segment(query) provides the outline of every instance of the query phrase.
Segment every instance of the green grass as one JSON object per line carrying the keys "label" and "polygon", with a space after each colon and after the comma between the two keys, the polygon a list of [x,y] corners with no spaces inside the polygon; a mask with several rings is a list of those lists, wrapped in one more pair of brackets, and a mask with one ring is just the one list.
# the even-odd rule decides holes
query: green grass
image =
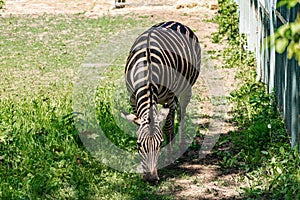
{"label": "green grass", "polygon": [[[250,199],[299,199],[300,189],[300,158],[298,154],[298,147],[292,149],[290,143],[290,138],[288,137],[285,125],[281,115],[277,111],[275,97],[275,93],[268,94],[266,86],[262,83],[255,80],[255,68],[244,66],[242,71],[246,70],[247,72],[238,74],[244,83],[236,90],[232,92],[229,99],[234,105],[232,118],[238,127],[238,131],[232,132],[229,137],[224,138],[231,142],[230,149],[220,154],[223,160],[219,164],[226,169],[233,167],[239,168],[245,173],[243,177],[248,184],[248,187],[243,187],[245,198]],[[249,71],[252,71],[251,75],[249,77]]]}
{"label": "green grass", "polygon": [[[172,199],[172,197],[157,194],[157,188],[150,186],[142,181],[139,175],[116,171],[104,165],[90,154],[83,145],[75,128],[72,110],[72,91],[77,71],[89,53],[98,45],[106,41],[111,35],[116,34],[121,30],[127,30],[152,23],[144,20],[137,21],[131,18],[113,17],[105,17],[97,19],[88,19],[80,15],[69,16],[61,15],[45,15],[41,16],[11,16],[0,19],[0,71],[1,75],[0,86],[0,199],[145,199]],[[133,149],[134,138],[124,134],[120,141],[116,141],[120,146],[126,149]],[[109,105],[103,104],[99,108],[99,117],[106,109],[110,109]],[[100,121],[106,128],[114,127],[114,123]],[[101,87],[97,90],[100,95],[105,93],[108,87]],[[116,68],[122,73],[123,69]],[[97,101],[100,105],[102,101]]]}
{"label": "green grass", "polygon": [[[142,16],[137,20],[119,17],[105,17],[97,19],[88,19],[80,15],[45,15],[41,16],[12,16],[0,19],[0,175],[0,199],[7,199],[174,199],[170,196],[161,194],[159,187],[153,187],[142,181],[139,175],[117,171],[106,166],[92,156],[83,145],[75,126],[72,105],[73,87],[78,70],[90,52],[121,30],[129,30],[145,25],[149,26],[154,23],[145,21],[146,16]],[[234,106],[233,121],[239,126],[239,130],[220,140],[219,145],[230,142],[231,146],[229,150],[220,153],[220,166],[224,169],[238,168],[243,171],[250,186],[244,188],[244,197],[250,199],[298,199],[300,184],[299,157],[295,150],[291,149],[285,133],[284,125],[275,108],[270,102],[274,97],[265,93],[264,85],[255,81],[255,63],[252,56],[246,52],[239,53],[241,43],[238,37],[223,53],[226,67],[242,66],[237,78],[244,84],[230,96]],[[131,151],[136,151],[135,139],[133,135],[122,132],[116,121],[120,108],[130,110],[128,103],[121,96],[114,98],[114,92],[123,92],[124,88],[111,81],[122,77],[125,55],[122,55],[100,75],[105,78],[100,80],[95,94],[97,118],[110,139],[121,148]],[[223,18],[222,23],[230,27],[237,27],[226,23],[232,23],[231,18]],[[189,148],[200,148],[195,144]],[[243,55],[242,64],[240,57],[236,55]],[[226,14],[235,12],[230,9]],[[169,186],[167,181],[161,184]],[[233,37],[236,32],[230,33]]]}
{"label": "green grass", "polygon": [[231,93],[230,100],[234,105],[233,115],[233,120],[238,126],[238,130],[220,140],[226,141],[230,141],[230,149],[224,152],[218,152],[221,159],[219,164],[224,169],[237,168],[244,172],[244,178],[248,184],[248,187],[243,187],[245,199],[299,199],[300,189],[300,168],[299,170],[300,160],[297,147],[292,150],[283,120],[277,111],[276,104],[270,102],[275,102],[273,94],[268,94],[265,85],[255,81],[254,75],[251,82],[248,76],[243,85],[238,89]]}
{"label": "green grass", "polygon": [[238,66],[237,80],[241,83],[240,87],[231,93],[229,99],[233,105],[232,120],[238,126],[238,131],[233,132],[228,135],[221,138],[219,142],[219,147],[226,143],[230,143],[230,149],[218,153],[220,158],[219,164],[224,171],[238,168],[245,175],[241,176],[248,182],[248,186],[243,188],[243,199],[300,199],[300,158],[298,154],[298,147],[292,149],[290,144],[285,125],[281,116],[277,111],[275,94],[267,94],[266,85],[256,80],[256,75],[255,71],[256,65],[253,54],[243,50],[244,38],[239,36],[237,31],[231,27],[237,27],[238,23],[238,19],[236,16],[236,6],[231,6],[234,4],[232,0],[219,0],[220,8],[218,17],[216,19],[220,27],[219,31],[214,35],[213,40],[219,43],[224,36],[228,42],[228,46],[223,52],[224,66],[229,68]]}

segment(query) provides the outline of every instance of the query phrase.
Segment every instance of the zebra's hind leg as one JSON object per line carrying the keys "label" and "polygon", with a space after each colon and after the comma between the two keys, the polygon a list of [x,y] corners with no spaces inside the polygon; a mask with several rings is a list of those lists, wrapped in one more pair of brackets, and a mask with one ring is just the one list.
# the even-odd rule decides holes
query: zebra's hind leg
{"label": "zebra's hind leg", "polygon": [[187,147],[187,145],[184,128],[184,119],[186,115],[186,110],[187,106],[190,101],[192,93],[191,87],[180,94],[179,99],[178,107],[177,112],[177,117],[179,124],[178,131],[179,129],[179,146],[182,153],[183,153],[186,151]]}

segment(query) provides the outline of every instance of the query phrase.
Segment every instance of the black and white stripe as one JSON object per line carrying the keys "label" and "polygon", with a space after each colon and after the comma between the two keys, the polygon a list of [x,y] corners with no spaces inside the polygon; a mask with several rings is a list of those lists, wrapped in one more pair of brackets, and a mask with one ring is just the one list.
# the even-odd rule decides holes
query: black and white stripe
{"label": "black and white stripe", "polygon": [[[199,43],[197,38],[191,29],[181,23],[170,21],[157,24],[152,27],[139,36],[134,43],[131,49],[127,60],[125,72],[126,86],[131,95],[129,99],[136,115],[127,115],[125,117],[139,125],[137,133],[139,149],[139,153],[142,158],[142,165],[144,172],[144,179],[150,182],[155,182],[158,180],[157,171],[157,161],[162,140],[162,132],[159,127],[159,123],[166,118],[166,122],[163,129],[167,139],[167,143],[170,142],[174,134],[174,117],[177,104],[179,101],[179,119],[181,128],[182,128],[186,107],[190,100],[191,96],[191,88],[198,78],[200,69],[200,56],[201,52]],[[157,105],[159,104],[165,105],[158,113]]]}

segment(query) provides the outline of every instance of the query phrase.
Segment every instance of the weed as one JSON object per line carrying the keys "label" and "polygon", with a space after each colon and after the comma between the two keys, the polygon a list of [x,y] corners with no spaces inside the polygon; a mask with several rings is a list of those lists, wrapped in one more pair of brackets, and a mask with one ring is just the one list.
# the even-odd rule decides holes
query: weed
{"label": "weed", "polygon": [[182,16],[188,16],[188,14],[187,13],[183,13]]}
{"label": "weed", "polygon": [[238,67],[239,71],[237,78],[241,81],[241,86],[230,94],[229,100],[234,105],[232,114],[233,120],[237,125],[239,129],[228,136],[223,136],[218,145],[221,147],[223,143],[229,142],[230,148],[217,153],[221,160],[219,163],[221,167],[226,169],[234,167],[244,171],[249,187],[243,188],[245,198],[252,199],[299,199],[300,195],[300,171],[299,167],[300,161],[297,148],[291,149],[290,143],[286,131],[284,123],[280,115],[277,111],[275,99],[273,94],[268,94],[266,87],[263,83],[256,81],[255,64],[254,56],[243,48],[246,45],[244,37],[238,35],[238,24],[236,6],[231,0],[219,0],[220,9],[219,15],[216,19],[220,27],[218,33],[214,34],[212,39],[216,42],[220,42],[221,36],[227,38],[229,46],[223,52],[224,63],[225,67]]}
{"label": "weed", "polygon": [[[130,18],[112,17],[105,17],[97,19],[88,19],[79,14],[74,16],[57,15],[27,16],[11,16],[0,19],[0,49],[1,53],[0,60],[0,153],[0,199],[138,199],[173,199],[168,196],[156,194],[157,188],[145,184],[138,174],[122,173],[105,166],[91,155],[83,146],[75,127],[72,109],[72,93],[74,77],[78,68],[88,53],[112,34],[116,33],[120,30],[132,29],[145,22],[145,20],[137,21]],[[131,150],[133,149],[132,138],[118,130],[112,120],[111,106],[105,100],[105,90],[113,87],[106,87],[97,89],[96,101],[99,106],[96,111],[101,125],[108,130],[109,135],[120,147]],[[119,137],[119,133],[124,135]]]}
{"label": "weed", "polygon": [[0,0],[0,10],[4,7],[5,3],[4,0]]}

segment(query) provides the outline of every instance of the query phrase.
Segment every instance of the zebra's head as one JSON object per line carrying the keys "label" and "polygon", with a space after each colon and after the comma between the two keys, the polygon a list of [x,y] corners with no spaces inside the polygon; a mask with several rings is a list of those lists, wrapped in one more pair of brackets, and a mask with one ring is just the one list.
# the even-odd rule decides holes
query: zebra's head
{"label": "zebra's head", "polygon": [[137,142],[139,155],[141,156],[141,166],[143,170],[143,180],[153,184],[157,184],[159,180],[157,170],[157,166],[160,148],[163,141],[162,130],[161,132],[160,124],[167,116],[169,112],[169,108],[161,108],[159,114],[155,108],[153,111],[146,114],[141,117],[137,117],[136,115],[130,114],[122,114],[122,116],[131,122],[135,123],[138,127],[137,132]]}

